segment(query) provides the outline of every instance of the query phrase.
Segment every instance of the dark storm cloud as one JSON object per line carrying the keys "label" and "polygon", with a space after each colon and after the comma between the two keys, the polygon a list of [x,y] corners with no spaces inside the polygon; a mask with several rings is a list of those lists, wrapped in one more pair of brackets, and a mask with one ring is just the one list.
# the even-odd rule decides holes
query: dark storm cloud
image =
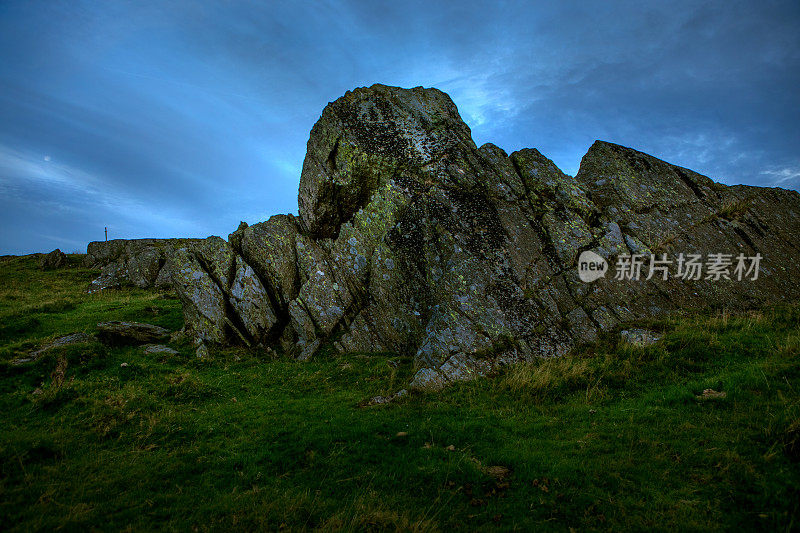
{"label": "dark storm cloud", "polygon": [[326,103],[354,87],[373,84],[437,86],[452,96],[478,143],[492,142],[509,151],[533,145],[573,175],[588,146],[598,138],[627,145],[704,173],[722,182],[800,188],[800,96],[800,6],[795,2],[491,2],[285,2],[126,2],[66,3],[10,1],[0,5],[0,253],[83,248],[88,240],[101,238],[104,225],[113,237],[226,235],[242,219],[252,223],[279,212],[296,212],[296,193],[308,132]]}

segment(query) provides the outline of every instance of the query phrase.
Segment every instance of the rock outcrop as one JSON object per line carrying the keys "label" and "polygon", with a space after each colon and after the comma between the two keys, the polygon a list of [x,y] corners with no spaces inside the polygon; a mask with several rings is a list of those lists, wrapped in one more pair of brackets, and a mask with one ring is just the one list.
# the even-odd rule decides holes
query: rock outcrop
{"label": "rock outcrop", "polygon": [[66,266],[68,262],[67,256],[60,249],[56,249],[48,253],[41,255],[39,262],[39,267],[44,270],[47,270],[61,268]]}
{"label": "rock outcrop", "polygon": [[[186,328],[199,341],[276,346],[304,360],[321,351],[390,351],[414,356],[418,369],[411,387],[431,389],[492,370],[495,365],[517,360],[561,355],[578,344],[595,340],[598,333],[639,318],[712,305],[743,308],[800,297],[800,266],[794,259],[800,257],[800,194],[791,190],[719,185],[706,177],[629,148],[598,140],[583,158],[576,178],[566,175],[534,148],[507,154],[492,143],[477,147],[450,97],[435,89],[403,89],[377,85],[352,91],[327,106],[311,132],[299,187],[299,216],[278,215],[253,226],[242,225],[225,241],[218,237],[177,246],[167,262],[173,283],[184,305]],[[704,263],[718,254],[733,261],[727,278],[678,279],[678,255],[700,254]],[[590,284],[580,280],[577,259],[588,250],[609,264],[609,273]],[[760,256],[759,278],[739,280],[732,273],[739,256]],[[614,268],[632,257],[644,260],[640,279],[615,279]],[[650,257],[673,260],[665,280],[661,271],[647,279]]]}
{"label": "rock outcrop", "polygon": [[167,260],[177,248],[199,241],[198,239],[138,239],[132,240],[117,239],[109,241],[97,241],[89,243],[83,266],[91,268],[101,268],[101,275],[90,283],[88,289],[89,293],[130,284],[143,288],[153,287],[164,288],[171,286],[170,270],[164,268]]}

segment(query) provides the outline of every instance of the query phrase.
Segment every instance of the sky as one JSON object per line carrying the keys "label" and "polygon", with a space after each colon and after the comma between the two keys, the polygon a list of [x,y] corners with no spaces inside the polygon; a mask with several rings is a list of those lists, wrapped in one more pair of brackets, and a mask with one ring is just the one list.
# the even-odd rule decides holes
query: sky
{"label": "sky", "polygon": [[353,88],[375,84],[436,87],[450,94],[478,145],[489,141],[510,152],[527,147],[537,148],[571,176],[577,172],[581,158],[596,138],[625,145],[699,172],[719,182],[800,189],[800,3],[796,1],[536,1],[522,2],[350,1],[286,2],[204,1],[71,1],[0,0],[0,255],[51,251],[84,252],[88,241],[117,238],[228,236],[242,220],[252,224],[278,213],[297,213],[297,192],[308,135],[326,104]]}

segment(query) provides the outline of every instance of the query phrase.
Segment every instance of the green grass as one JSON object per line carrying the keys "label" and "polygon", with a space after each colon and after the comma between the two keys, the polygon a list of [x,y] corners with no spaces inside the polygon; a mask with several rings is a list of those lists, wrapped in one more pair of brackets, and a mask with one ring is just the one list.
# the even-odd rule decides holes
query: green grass
{"label": "green grass", "polygon": [[[75,266],[61,272],[40,272],[31,258],[0,262],[0,528],[6,530],[147,530],[314,529],[336,530],[613,529],[664,530],[797,529],[800,493],[800,307],[789,307],[739,315],[687,316],[650,324],[664,331],[664,340],[646,349],[620,345],[612,337],[567,357],[510,367],[495,377],[454,386],[438,394],[416,395],[388,405],[363,407],[364,399],[401,389],[413,373],[411,361],[391,354],[351,354],[301,363],[241,349],[213,350],[210,360],[197,360],[190,345],[176,344],[180,356],[145,356],[139,348],[108,348],[96,343],[62,349],[24,366],[8,363],[48,339],[76,331],[90,332],[99,320],[135,319],[177,329],[181,326],[180,304],[168,295],[133,288],[86,296],[83,291],[94,273]],[[706,387],[727,393],[724,399],[697,400]]]}

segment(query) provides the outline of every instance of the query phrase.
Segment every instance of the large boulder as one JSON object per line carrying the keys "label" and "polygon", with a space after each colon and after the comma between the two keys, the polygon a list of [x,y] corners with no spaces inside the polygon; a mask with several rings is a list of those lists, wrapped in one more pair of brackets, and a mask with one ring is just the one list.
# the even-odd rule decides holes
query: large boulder
{"label": "large boulder", "polygon": [[68,262],[67,256],[60,249],[56,249],[48,253],[41,255],[39,261],[39,265],[41,269],[45,270],[61,268],[66,266]]}
{"label": "large boulder", "polygon": [[[274,345],[305,360],[320,351],[390,351],[413,356],[419,369],[411,386],[431,389],[490,371],[496,365],[539,357],[558,356],[608,330],[635,319],[713,305],[741,308],[800,298],[800,265],[785,260],[800,253],[800,195],[792,191],[716,184],[707,177],[628,148],[598,140],[585,155],[576,178],[565,174],[534,148],[508,154],[490,143],[477,148],[450,97],[435,89],[405,89],[376,85],[351,91],[327,106],[311,132],[298,191],[299,216],[279,215],[254,226],[243,224],[225,241],[217,237],[176,248],[167,264],[184,308],[186,327],[200,341]],[[725,254],[729,257],[761,255],[760,276],[756,280],[648,277],[645,263],[640,279],[616,279],[614,268],[632,256],[645,260],[665,254],[673,260],[680,254]],[[592,283],[582,282],[577,263],[585,251],[609,265],[609,272]]]}

